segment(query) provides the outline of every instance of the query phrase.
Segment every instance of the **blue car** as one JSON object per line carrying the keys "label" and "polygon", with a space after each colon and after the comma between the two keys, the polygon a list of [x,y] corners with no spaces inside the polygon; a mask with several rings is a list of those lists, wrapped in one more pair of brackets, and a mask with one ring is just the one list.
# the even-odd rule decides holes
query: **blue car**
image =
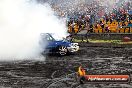
{"label": "blue car", "polygon": [[61,40],[57,40],[51,35],[53,34],[47,33],[43,33],[42,32],[41,37],[40,43],[42,48],[44,48],[44,53],[57,53],[62,56],[68,54],[69,53],[73,53],[78,51],[79,49],[78,43],[72,43],[65,39]]}

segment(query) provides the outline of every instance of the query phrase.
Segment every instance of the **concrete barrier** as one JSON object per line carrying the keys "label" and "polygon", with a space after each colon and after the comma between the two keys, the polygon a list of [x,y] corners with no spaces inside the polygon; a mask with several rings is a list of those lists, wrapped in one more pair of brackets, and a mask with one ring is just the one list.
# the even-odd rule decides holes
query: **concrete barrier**
{"label": "concrete barrier", "polygon": [[125,37],[128,37],[132,39],[132,33],[89,33],[87,34],[79,34],[73,35],[73,38],[78,39],[83,39],[81,40],[86,39],[84,40],[89,39],[97,39],[110,40],[121,40]]}

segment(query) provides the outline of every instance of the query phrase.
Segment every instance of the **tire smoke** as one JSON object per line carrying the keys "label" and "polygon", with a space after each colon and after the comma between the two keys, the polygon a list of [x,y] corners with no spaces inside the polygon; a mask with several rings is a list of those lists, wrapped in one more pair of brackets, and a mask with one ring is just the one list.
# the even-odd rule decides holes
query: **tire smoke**
{"label": "tire smoke", "polygon": [[0,41],[0,60],[8,61],[13,60],[20,60],[34,58],[38,58],[39,57],[42,50],[39,45],[39,43],[40,33],[54,33],[62,37],[65,37],[66,33],[66,31],[65,22],[55,16],[54,13],[48,4],[39,4],[35,1],[31,0],[0,0]]}

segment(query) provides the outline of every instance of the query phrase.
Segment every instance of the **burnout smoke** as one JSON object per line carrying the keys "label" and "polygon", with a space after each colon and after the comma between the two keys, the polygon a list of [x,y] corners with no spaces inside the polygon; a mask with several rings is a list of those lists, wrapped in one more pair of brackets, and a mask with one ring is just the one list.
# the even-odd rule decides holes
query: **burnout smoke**
{"label": "burnout smoke", "polygon": [[54,16],[54,13],[48,4],[39,4],[36,2],[32,0],[0,0],[0,60],[11,60],[14,58],[18,58],[13,60],[20,60],[26,58],[35,58],[39,57],[42,49],[40,48],[39,43],[40,33],[55,33],[55,34],[60,36],[61,37],[65,37],[66,30],[65,23],[61,20]]}

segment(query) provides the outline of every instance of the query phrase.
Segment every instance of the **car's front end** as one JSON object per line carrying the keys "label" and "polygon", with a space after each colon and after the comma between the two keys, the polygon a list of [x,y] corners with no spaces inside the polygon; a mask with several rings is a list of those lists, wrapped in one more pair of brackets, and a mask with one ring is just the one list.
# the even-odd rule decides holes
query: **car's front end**
{"label": "car's front end", "polygon": [[77,52],[79,49],[79,47],[78,43],[70,43],[70,44],[67,48],[69,52]]}

